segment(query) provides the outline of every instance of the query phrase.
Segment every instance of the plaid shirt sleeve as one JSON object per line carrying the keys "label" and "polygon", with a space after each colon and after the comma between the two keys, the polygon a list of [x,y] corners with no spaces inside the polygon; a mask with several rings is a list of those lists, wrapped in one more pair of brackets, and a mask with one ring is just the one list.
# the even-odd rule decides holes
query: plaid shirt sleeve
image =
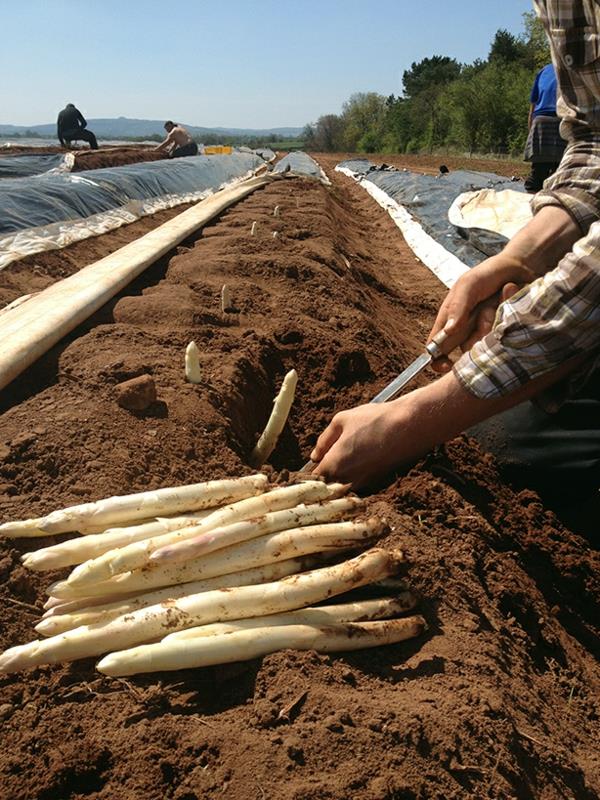
{"label": "plaid shirt sleeve", "polygon": [[600,342],[600,4],[590,0],[535,0],[537,11],[551,39],[552,52],[559,85],[558,112],[562,119],[561,134],[570,142],[559,168],[532,201],[534,214],[546,205],[558,205],[566,209],[578,223],[584,235],[554,269],[532,283],[499,307],[493,330],[458,361],[453,371],[466,389],[479,398],[499,397],[554,369],[575,355],[588,351],[591,362],[598,356]]}

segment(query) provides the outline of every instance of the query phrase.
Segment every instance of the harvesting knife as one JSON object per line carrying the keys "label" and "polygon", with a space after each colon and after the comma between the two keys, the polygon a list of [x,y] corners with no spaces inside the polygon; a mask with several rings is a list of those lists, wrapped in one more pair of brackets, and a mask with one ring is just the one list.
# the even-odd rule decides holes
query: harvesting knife
{"label": "harvesting knife", "polygon": [[379,403],[386,402],[396,397],[399,392],[416,376],[435,359],[443,355],[441,347],[448,337],[448,334],[442,329],[425,347],[425,352],[419,356],[370,401],[372,403]]}
{"label": "harvesting knife", "polygon": [[[425,352],[418,356],[414,361],[375,396],[370,402],[373,403],[382,403],[394,399],[405,386],[434,360],[443,355],[442,346],[448,338],[448,334],[442,329],[425,347]],[[302,471],[311,471],[315,465],[311,460],[302,469]]]}

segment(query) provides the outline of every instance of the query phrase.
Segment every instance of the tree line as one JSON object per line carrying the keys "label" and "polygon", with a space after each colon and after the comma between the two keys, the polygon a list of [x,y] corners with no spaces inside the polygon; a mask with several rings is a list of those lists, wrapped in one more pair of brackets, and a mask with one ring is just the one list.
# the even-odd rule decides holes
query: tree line
{"label": "tree line", "polygon": [[541,24],[533,12],[524,15],[524,32],[516,36],[504,29],[496,31],[486,60],[479,59],[471,64],[461,64],[451,57],[435,55],[414,63],[403,74],[403,95],[385,97],[374,92],[353,94],[343,106],[341,114],[326,114],[305,128],[303,135],[306,149],[316,151],[382,153],[413,153],[445,150],[516,155],[522,153],[526,139],[530,91],[536,72],[550,61],[549,47]]}

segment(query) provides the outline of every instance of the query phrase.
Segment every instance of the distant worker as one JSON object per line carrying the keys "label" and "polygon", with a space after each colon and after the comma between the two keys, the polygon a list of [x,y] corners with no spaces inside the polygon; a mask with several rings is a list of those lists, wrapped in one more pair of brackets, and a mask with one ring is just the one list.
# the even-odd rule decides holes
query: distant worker
{"label": "distant worker", "polygon": [[169,120],[164,124],[164,128],[167,132],[167,138],[159,145],[154,149],[166,151],[169,158],[175,158],[187,156],[193,156],[198,154],[198,146],[194,141],[184,126]]}
{"label": "distant worker", "polygon": [[524,160],[531,163],[531,171],[525,182],[525,190],[532,193],[540,191],[545,180],[556,171],[563,155],[566,143],[561,137],[559,131],[560,120],[556,111],[557,79],[553,64],[547,64],[536,74],[530,97],[530,108],[528,124],[529,132],[525,150]]}
{"label": "distant worker", "polygon": [[81,140],[89,143],[91,149],[98,149],[98,145],[96,137],[91,131],[87,130],[87,123],[80,111],[73,104],[69,102],[63,110],[59,112],[57,123],[57,135],[62,147],[70,147],[72,141],[77,141]]}

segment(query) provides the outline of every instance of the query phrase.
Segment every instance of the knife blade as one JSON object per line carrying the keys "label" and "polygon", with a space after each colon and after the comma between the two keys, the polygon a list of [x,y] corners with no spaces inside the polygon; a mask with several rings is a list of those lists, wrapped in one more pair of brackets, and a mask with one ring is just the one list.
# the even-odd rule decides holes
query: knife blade
{"label": "knife blade", "polygon": [[372,403],[381,403],[393,399],[405,386],[434,360],[442,355],[441,347],[448,337],[448,334],[442,329],[434,339],[425,346],[425,352],[419,356],[370,401]]}

